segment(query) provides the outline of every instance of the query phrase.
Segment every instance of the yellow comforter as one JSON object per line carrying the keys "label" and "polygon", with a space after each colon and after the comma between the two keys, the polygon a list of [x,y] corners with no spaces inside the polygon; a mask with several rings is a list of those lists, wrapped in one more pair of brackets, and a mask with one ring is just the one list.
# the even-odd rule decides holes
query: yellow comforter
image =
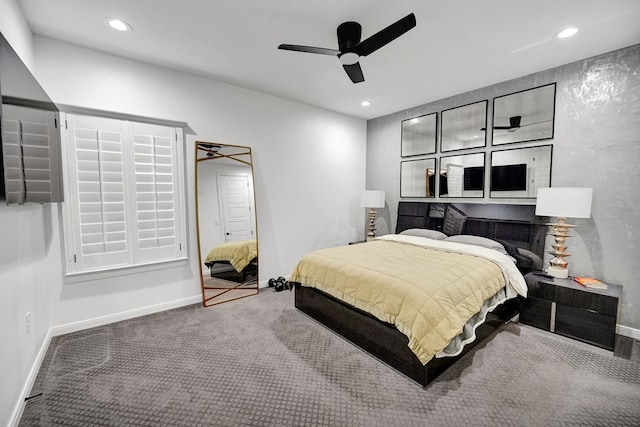
{"label": "yellow comforter", "polygon": [[290,280],[323,291],[384,321],[393,324],[409,338],[409,346],[423,364],[446,347],[451,340],[461,332],[464,325],[482,306],[485,301],[507,285],[507,295],[526,294],[526,285],[522,276],[508,257],[494,250],[457,243],[438,241],[410,236],[388,235],[367,243],[319,250],[306,255],[293,270]]}
{"label": "yellow comforter", "polygon": [[217,261],[229,261],[236,271],[241,272],[253,259],[257,257],[257,246],[255,238],[254,240],[250,240],[234,242],[229,242],[221,244],[213,248],[209,253],[204,262],[206,266]]}

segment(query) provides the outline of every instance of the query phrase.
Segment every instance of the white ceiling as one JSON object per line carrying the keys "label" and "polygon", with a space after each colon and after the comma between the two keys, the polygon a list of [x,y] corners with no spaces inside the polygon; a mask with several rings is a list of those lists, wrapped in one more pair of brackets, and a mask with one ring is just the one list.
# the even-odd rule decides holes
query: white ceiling
{"label": "white ceiling", "polygon": [[[366,119],[372,118],[627,46],[640,43],[640,1],[635,0],[345,0],[57,0],[19,0],[33,33],[187,72]],[[412,12],[416,15],[417,26],[396,40],[361,60],[366,82],[352,84],[336,57],[278,50],[280,43],[298,44],[337,49],[336,26],[351,19],[362,24],[362,40]],[[106,26],[106,17],[119,17],[134,27],[130,33],[117,33]],[[578,34],[568,39],[557,39],[552,36],[569,25],[579,28]],[[359,105],[364,99],[372,102],[368,108]]]}

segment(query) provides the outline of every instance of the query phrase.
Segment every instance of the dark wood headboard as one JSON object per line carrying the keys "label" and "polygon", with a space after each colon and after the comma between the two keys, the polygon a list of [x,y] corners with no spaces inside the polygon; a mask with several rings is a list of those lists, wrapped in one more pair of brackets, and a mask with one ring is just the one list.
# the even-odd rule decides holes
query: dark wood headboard
{"label": "dark wood headboard", "polygon": [[396,233],[412,228],[422,228],[443,231],[446,235],[465,234],[475,235],[510,243],[520,248],[527,249],[543,257],[546,230],[541,218],[535,216],[535,205],[487,204],[445,203],[415,202],[400,201],[398,205],[398,213]]}

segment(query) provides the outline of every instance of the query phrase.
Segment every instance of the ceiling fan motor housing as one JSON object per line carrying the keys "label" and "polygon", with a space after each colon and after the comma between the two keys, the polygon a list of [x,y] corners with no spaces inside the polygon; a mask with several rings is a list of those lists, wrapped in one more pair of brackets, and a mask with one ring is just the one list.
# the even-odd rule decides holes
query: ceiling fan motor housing
{"label": "ceiling fan motor housing", "polygon": [[338,44],[340,52],[344,54],[348,52],[361,41],[361,26],[358,22],[349,21],[341,24],[337,28],[337,34]]}

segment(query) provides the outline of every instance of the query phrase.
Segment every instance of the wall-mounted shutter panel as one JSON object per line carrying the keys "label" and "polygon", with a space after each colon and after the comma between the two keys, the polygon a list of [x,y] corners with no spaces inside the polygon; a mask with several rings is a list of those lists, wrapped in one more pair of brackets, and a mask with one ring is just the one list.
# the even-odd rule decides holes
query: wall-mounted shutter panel
{"label": "wall-mounted shutter panel", "polygon": [[93,269],[128,264],[130,256],[128,249],[127,236],[125,195],[124,152],[127,143],[126,128],[121,121],[111,119],[68,115],[68,140],[70,160],[70,167],[75,176],[70,182],[72,190],[71,199],[78,228],[74,232],[76,259],[82,269]]}
{"label": "wall-mounted shutter panel", "polygon": [[175,199],[176,187],[176,129],[169,127],[149,124],[131,123],[131,132],[134,160],[134,171],[136,226],[137,230],[136,241],[138,249],[136,255],[140,261],[146,261],[154,259],[175,257],[177,242],[176,230],[177,204]]}
{"label": "wall-mounted shutter panel", "polygon": [[61,182],[59,176],[59,134],[56,125],[56,112],[4,104],[3,109],[3,120],[2,127],[6,191],[8,204],[41,203],[62,201]]}
{"label": "wall-mounted shutter panel", "polygon": [[74,248],[67,248],[67,265],[71,271],[96,270],[176,259],[182,255],[181,236],[184,236],[182,213],[184,207],[179,185],[182,168],[179,162],[178,143],[181,139],[181,130],[173,127],[69,114],[66,143],[70,182]]}

